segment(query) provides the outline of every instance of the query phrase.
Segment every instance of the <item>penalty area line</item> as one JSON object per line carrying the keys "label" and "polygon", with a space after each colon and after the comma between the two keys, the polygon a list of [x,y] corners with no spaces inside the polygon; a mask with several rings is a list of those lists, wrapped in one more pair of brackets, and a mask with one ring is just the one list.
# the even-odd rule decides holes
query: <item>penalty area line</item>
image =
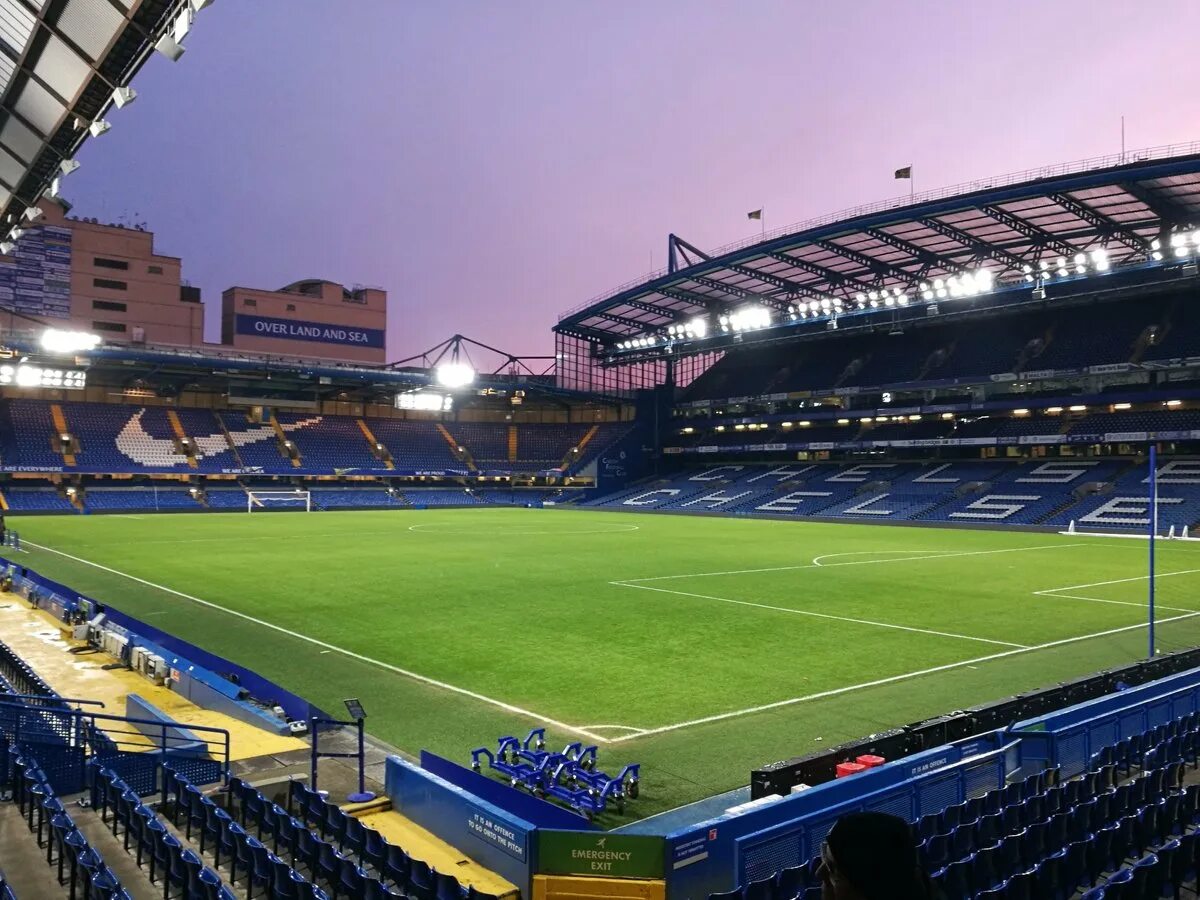
{"label": "penalty area line", "polygon": [[[1114,629],[1001,652],[853,685],[845,686],[800,697],[792,698],[758,706],[648,729],[639,734],[631,734],[612,738],[611,743],[620,743],[635,739],[736,718],[822,699],[965,667],[973,668],[982,663],[1013,656],[1043,650],[1148,627],[1145,623]],[[1191,612],[1186,614],[1159,620],[1158,624],[1166,623],[1200,616],[1200,612]]]}
{"label": "penalty area line", "polygon": [[24,541],[31,546],[127,579],[202,606],[207,607],[254,624],[356,660],[400,675],[423,684],[467,697],[543,724],[586,737],[599,743],[608,743],[612,740],[585,729],[570,725],[465,688],[460,687],[381,661],[249,615],[89,560],[29,541]]}
{"label": "penalty area line", "polygon": [[[856,560],[823,564],[819,560],[840,554],[835,554],[815,557],[813,563],[750,569],[657,576],[626,579],[611,583],[633,586],[641,582],[719,576],[748,574],[821,568],[883,564],[910,561],[926,561],[940,559],[1034,551],[1066,549],[1086,545],[1074,543],[1070,544],[1048,544],[1024,547],[977,551],[945,552],[922,550],[906,551],[922,555],[904,556],[880,559]],[[880,551],[889,553],[894,551]]]}

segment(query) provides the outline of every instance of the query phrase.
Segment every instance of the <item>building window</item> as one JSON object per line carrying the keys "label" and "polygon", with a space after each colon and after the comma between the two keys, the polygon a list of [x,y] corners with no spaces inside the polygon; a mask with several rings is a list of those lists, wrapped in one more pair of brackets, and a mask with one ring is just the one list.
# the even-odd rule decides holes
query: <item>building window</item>
{"label": "building window", "polygon": [[126,312],[127,308],[126,304],[122,302],[99,300],[92,300],[92,309],[109,311]]}
{"label": "building window", "polygon": [[155,275],[163,275],[163,267],[155,265],[149,265],[148,268],[148,273]]}
{"label": "building window", "polygon": [[367,300],[366,296],[360,293],[344,293],[342,298],[343,302],[365,305],[367,304]]}
{"label": "building window", "polygon": [[93,321],[93,330],[101,331],[125,333],[127,329],[125,324],[121,323],[116,323],[97,321]]}
{"label": "building window", "polygon": [[127,261],[109,259],[97,257],[93,261],[95,266],[103,268],[124,270],[128,270],[129,266]]}
{"label": "building window", "polygon": [[103,288],[113,290],[127,290],[127,282],[107,279],[94,278],[93,281],[94,286],[98,288]]}
{"label": "building window", "polygon": [[257,307],[256,299],[252,298],[243,298],[243,307]]}
{"label": "building window", "polygon": [[286,305],[286,311],[292,312],[296,311],[296,305],[290,303]]}

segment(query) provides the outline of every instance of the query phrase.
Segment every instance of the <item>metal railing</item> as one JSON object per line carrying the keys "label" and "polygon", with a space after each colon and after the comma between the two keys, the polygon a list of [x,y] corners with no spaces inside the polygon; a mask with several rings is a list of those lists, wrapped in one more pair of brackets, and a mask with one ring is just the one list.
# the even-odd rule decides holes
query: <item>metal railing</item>
{"label": "metal railing", "polygon": [[[1094,157],[1010,173],[1005,175],[966,182],[909,195],[904,195],[844,209],[780,227],[726,244],[709,251],[709,255],[714,257],[779,237],[866,215],[966,194],[1061,176],[1105,169],[1139,162],[1200,154],[1200,142],[1177,143]],[[594,304],[669,273],[666,267],[648,273],[595,296],[561,313],[559,321]]]}

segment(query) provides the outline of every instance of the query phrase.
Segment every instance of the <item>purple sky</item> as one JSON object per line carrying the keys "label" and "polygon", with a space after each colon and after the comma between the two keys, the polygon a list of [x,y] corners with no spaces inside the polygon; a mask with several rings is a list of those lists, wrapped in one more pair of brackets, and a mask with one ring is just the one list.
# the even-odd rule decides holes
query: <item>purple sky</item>
{"label": "purple sky", "polygon": [[391,293],[390,357],[409,356],[457,331],[518,353],[547,353],[559,312],[665,263],[666,234],[673,231],[703,249],[756,233],[745,212],[764,206],[768,229],[907,191],[891,172],[912,162],[918,191],[1038,166],[1120,151],[1120,115],[1125,114],[1129,149],[1200,139],[1200,97],[1193,80],[1200,7],[1189,0],[1137,4],[1122,0],[1009,0],[1003,3],[872,0],[835,4],[781,0],[657,0],[498,2],[375,0],[220,0],[199,15],[180,63],[153,58],[136,81],[138,103],[110,114],[113,130],[86,145],[65,192],[80,216],[148,221],[160,252],[183,257],[185,275],[213,303],[230,284],[273,288],[306,276],[383,286]]}

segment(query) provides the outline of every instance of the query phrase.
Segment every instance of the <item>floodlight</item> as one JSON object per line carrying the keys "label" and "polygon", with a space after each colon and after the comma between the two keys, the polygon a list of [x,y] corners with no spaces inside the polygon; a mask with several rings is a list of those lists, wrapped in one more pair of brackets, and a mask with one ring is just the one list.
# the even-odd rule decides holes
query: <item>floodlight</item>
{"label": "floodlight", "polygon": [[88,129],[89,133],[94,137],[99,137],[111,129],[111,123],[103,119],[99,119],[89,124]]}
{"label": "floodlight", "polygon": [[0,254],[7,256],[10,255],[15,248],[15,244],[9,241],[0,242]]}
{"label": "floodlight", "polygon": [[851,422],[848,418],[840,418],[836,421],[838,425],[847,425]]}
{"label": "floodlight", "polygon": [[1182,401],[1178,400],[1169,400],[1165,401],[1165,405],[1169,407],[1176,407],[1181,405]]}
{"label": "floodlight", "polygon": [[1074,412],[1082,412],[1087,410],[1087,405],[1073,405],[1069,407],[1069,411]]}
{"label": "floodlight", "polygon": [[27,233],[23,230],[15,227],[9,231],[9,236],[12,241],[18,241]]}
{"label": "floodlight", "polygon": [[438,365],[435,370],[436,381],[443,386],[451,388],[460,388],[472,384],[475,378],[475,371],[469,364],[457,362],[450,362]]}
{"label": "floodlight", "polygon": [[1112,408],[1114,411],[1127,410],[1131,409],[1132,404],[1127,402],[1117,403],[1113,404]]}
{"label": "floodlight", "polygon": [[173,62],[177,62],[186,52],[186,48],[173,39],[171,35],[165,34],[155,43],[155,50]]}
{"label": "floodlight", "polygon": [[1063,408],[1060,406],[1046,408],[1046,412],[1052,414],[1057,414],[1062,412]]}
{"label": "floodlight", "polygon": [[69,175],[78,169],[81,164],[77,161],[73,159],[65,159],[60,162],[59,166],[60,172],[64,175]]}
{"label": "floodlight", "polygon": [[693,318],[688,324],[694,336],[698,338],[703,338],[707,336],[708,330],[708,324],[706,319],[702,317]]}
{"label": "floodlight", "polygon": [[857,293],[855,296],[856,301],[860,307],[864,305],[866,301],[866,296],[862,293]]}
{"label": "floodlight", "polygon": [[131,103],[137,98],[138,94],[132,87],[126,86],[119,86],[114,91],[112,95],[112,102],[118,108],[122,108]]}
{"label": "floodlight", "polygon": [[1013,410],[1013,415],[1021,416],[1028,415],[1030,411],[1028,408],[1020,408]]}
{"label": "floodlight", "polygon": [[816,300],[812,300],[809,305],[810,312],[816,313],[820,307],[820,303]]}
{"label": "floodlight", "polygon": [[885,305],[889,307],[894,306],[896,301],[894,297],[890,295],[885,297]]}
{"label": "floodlight", "polygon": [[1093,266],[1097,272],[1104,272],[1110,270],[1110,264],[1107,250],[1104,248],[1097,248],[1090,253],[1090,258]]}
{"label": "floodlight", "polygon": [[1200,247],[1200,229],[1192,233],[1192,241],[1196,246]]}
{"label": "floodlight", "polygon": [[906,306],[909,302],[909,297],[905,294],[901,293],[897,298],[897,302],[902,306]]}
{"label": "floodlight", "polygon": [[96,348],[101,342],[101,338],[97,335],[85,332],[64,330],[49,328],[44,331],[40,338],[41,348],[50,353],[68,355]]}
{"label": "floodlight", "polygon": [[25,209],[23,213],[24,218],[31,222],[35,221],[43,216],[44,212],[38,207],[34,206],[30,206]]}

